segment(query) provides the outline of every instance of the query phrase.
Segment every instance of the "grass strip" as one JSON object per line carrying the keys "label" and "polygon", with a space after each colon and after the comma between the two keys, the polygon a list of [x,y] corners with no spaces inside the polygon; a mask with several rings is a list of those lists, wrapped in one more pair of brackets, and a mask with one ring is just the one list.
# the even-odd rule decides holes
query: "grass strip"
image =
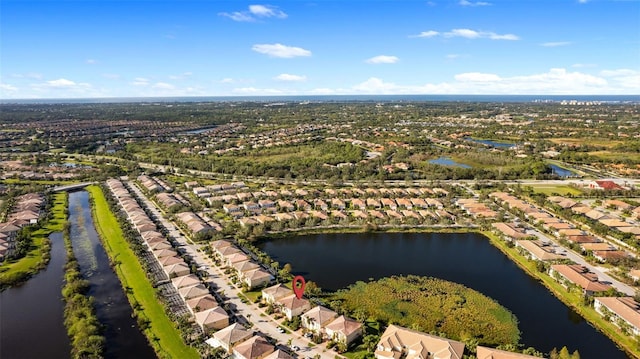
{"label": "grass strip", "polygon": [[90,185],[87,189],[92,199],[92,212],[98,233],[103,240],[103,244],[112,262],[123,287],[132,306],[137,315],[147,321],[149,325],[144,331],[151,344],[160,358],[199,358],[197,351],[183,342],[180,333],[165,312],[163,305],[157,300],[155,291],[148,279],[137,257],[131,249],[124,236],[116,217],[111,211],[104,195],[100,187],[96,185]]}
{"label": "grass strip", "polygon": [[482,231],[481,233],[490,239],[491,243],[499,249],[528,274],[537,279],[555,295],[559,299],[566,305],[572,308],[586,320],[612,340],[628,354],[636,358],[640,358],[640,342],[622,333],[619,328],[612,323],[606,320],[590,306],[584,305],[584,300],[582,295],[574,292],[569,292],[554,279],[547,274],[538,271],[536,263],[527,259],[518,253],[517,249],[508,247],[506,242],[490,231]]}
{"label": "grass strip", "polygon": [[67,218],[67,206],[68,200],[67,193],[63,192],[61,193],[56,193],[52,195],[51,218],[43,224],[41,228],[32,232],[31,237],[32,242],[29,250],[24,257],[14,260],[5,261],[0,267],[0,290],[24,282],[41,270],[45,268],[49,261],[50,257],[50,243],[48,238],[51,233],[56,232],[62,232]]}

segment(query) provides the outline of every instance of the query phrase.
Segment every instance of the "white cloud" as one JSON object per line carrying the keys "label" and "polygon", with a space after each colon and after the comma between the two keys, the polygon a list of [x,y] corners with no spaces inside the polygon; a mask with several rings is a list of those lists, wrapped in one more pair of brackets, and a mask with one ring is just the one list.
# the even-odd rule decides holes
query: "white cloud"
{"label": "white cloud", "polygon": [[18,91],[18,88],[12,85],[4,83],[0,83],[0,90],[3,92],[14,92]]}
{"label": "white cloud", "polygon": [[268,5],[249,5],[249,11],[254,15],[260,17],[274,17],[283,19],[287,17],[287,14],[280,10],[275,7]]}
{"label": "white cloud", "polygon": [[571,65],[571,67],[578,68],[590,68],[597,67],[597,65],[595,64],[576,63],[576,64]]}
{"label": "white cloud", "polygon": [[232,90],[232,92],[237,94],[254,95],[274,95],[283,94],[283,91],[282,91],[278,89],[262,88],[249,87],[245,87],[243,88],[236,88]]}
{"label": "white cloud", "polygon": [[578,72],[570,72],[561,68],[552,68],[548,72],[508,77],[502,77],[497,74],[474,72],[462,73],[454,76],[453,81],[440,83],[428,83],[420,85],[402,85],[391,82],[386,82],[380,78],[372,77],[347,89],[336,89],[333,93],[342,94],[571,94],[575,95],[584,94],[637,94],[640,90],[640,71],[622,69],[604,73],[608,75],[621,74],[619,78],[606,78]]}
{"label": "white cloud", "polygon": [[131,85],[136,86],[148,86],[150,80],[145,78],[140,77],[136,77],[132,83],[131,81]]}
{"label": "white cloud", "polygon": [[248,13],[246,12],[234,12],[230,13],[224,12],[222,12],[218,15],[227,17],[235,21],[240,22],[251,22],[256,20]]}
{"label": "white cloud", "polygon": [[226,17],[238,22],[253,22],[260,18],[272,18],[285,19],[288,15],[276,7],[268,5],[250,5],[246,11],[222,12],[218,15]]}
{"label": "white cloud", "polygon": [[43,82],[30,84],[30,87],[33,92],[27,93],[20,93],[21,96],[26,97],[39,97],[43,98],[48,97],[58,97],[62,98],[67,97],[93,97],[98,96],[100,92],[94,89],[90,83],[78,82],[63,78]]}
{"label": "white cloud", "polygon": [[163,82],[157,82],[151,87],[155,89],[166,90],[171,90],[175,89],[175,86],[171,84]]}
{"label": "white cloud", "polygon": [[289,74],[283,73],[273,78],[276,80],[280,81],[297,82],[306,81],[306,76],[304,76]]}
{"label": "white cloud", "polygon": [[306,57],[311,56],[311,51],[298,47],[287,46],[279,43],[274,44],[257,44],[252,47],[252,50],[260,53],[265,54],[271,57],[284,58],[302,57]]}
{"label": "white cloud", "polygon": [[582,4],[586,4],[589,0],[578,0],[578,3]]}
{"label": "white cloud", "polygon": [[371,64],[393,64],[398,62],[399,58],[395,56],[384,55],[380,55],[368,59],[364,62]]}
{"label": "white cloud", "polygon": [[92,65],[98,64],[98,61],[94,59],[88,59],[87,58],[86,63]]}
{"label": "white cloud", "polygon": [[637,94],[640,87],[640,71],[636,70],[628,69],[617,69],[615,70],[604,70],[600,72],[600,75],[607,78],[610,81],[616,83],[617,86],[627,89],[635,89]]}
{"label": "white cloud", "polygon": [[224,78],[218,82],[225,84],[230,84],[235,82],[236,81],[232,78]]}
{"label": "white cloud", "polygon": [[460,37],[470,39],[480,39],[482,38],[494,40],[519,40],[519,36],[512,34],[498,34],[494,32],[480,31],[470,29],[462,28],[457,29],[453,29],[450,31],[442,33],[437,31],[431,30],[422,32],[417,35],[411,36],[409,37],[429,38],[438,36],[442,36],[446,38],[451,38]]}
{"label": "white cloud", "polygon": [[416,37],[427,38],[434,37],[440,35],[440,33],[436,31],[430,30],[429,31],[425,31],[420,33],[420,34],[412,36],[412,37]]}
{"label": "white cloud", "polygon": [[82,83],[77,83],[73,81],[63,78],[47,81],[45,83],[36,85],[37,87],[60,88],[69,88],[84,87],[88,87],[89,85],[90,84]]}
{"label": "white cloud", "polygon": [[469,6],[473,7],[478,6],[487,6],[491,5],[491,3],[482,1],[478,1],[474,2],[466,0],[460,0],[459,3],[459,5],[464,6]]}
{"label": "white cloud", "polygon": [[557,42],[549,42],[541,43],[540,46],[547,47],[557,47],[566,46],[572,44],[571,42],[565,41],[561,41]]}

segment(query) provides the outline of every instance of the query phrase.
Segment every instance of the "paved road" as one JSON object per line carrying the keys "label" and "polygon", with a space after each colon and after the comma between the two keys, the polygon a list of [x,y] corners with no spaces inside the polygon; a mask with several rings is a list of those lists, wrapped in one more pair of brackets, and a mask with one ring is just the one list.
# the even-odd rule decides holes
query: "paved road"
{"label": "paved road", "polygon": [[336,358],[336,353],[330,350],[326,350],[325,344],[309,347],[310,341],[302,336],[300,331],[292,333],[282,333],[278,331],[279,322],[268,315],[256,304],[250,303],[243,303],[237,292],[241,290],[232,284],[221,268],[215,266],[214,262],[201,250],[201,246],[192,242],[170,221],[165,218],[161,210],[143,194],[141,190],[132,182],[127,183],[135,194],[167,230],[169,234],[192,258],[199,268],[206,268],[208,275],[207,281],[213,284],[217,293],[225,293],[226,301],[234,311],[241,323],[246,321],[253,324],[252,329],[277,340],[280,345],[286,345],[291,338],[291,346],[299,346],[298,356],[303,357],[313,357],[319,354],[322,359],[332,359]]}

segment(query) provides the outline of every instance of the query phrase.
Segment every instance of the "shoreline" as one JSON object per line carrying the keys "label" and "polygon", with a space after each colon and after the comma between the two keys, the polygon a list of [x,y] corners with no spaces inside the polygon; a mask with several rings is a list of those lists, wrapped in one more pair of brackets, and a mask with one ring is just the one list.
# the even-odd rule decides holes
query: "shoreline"
{"label": "shoreline", "polygon": [[[543,284],[551,294],[577,313],[594,328],[603,334],[630,357],[640,359],[640,350],[633,351],[634,342],[632,338],[619,333],[619,329],[612,323],[604,320],[592,307],[585,307],[576,304],[576,300],[581,300],[581,296],[577,298],[571,298],[571,293],[566,292],[563,287],[544,272],[540,272],[528,267],[527,264],[534,265],[531,261],[515,253],[507,247],[506,242],[497,235],[489,230],[475,229],[463,226],[451,227],[419,227],[411,226],[411,230],[396,226],[382,227],[375,230],[366,230],[364,225],[357,227],[335,228],[305,228],[295,231],[269,233],[256,239],[252,243],[271,240],[282,239],[295,235],[319,234],[328,233],[418,233],[475,233],[480,234],[487,238],[491,244],[499,250],[528,275]],[[326,294],[334,293],[327,290]]]}

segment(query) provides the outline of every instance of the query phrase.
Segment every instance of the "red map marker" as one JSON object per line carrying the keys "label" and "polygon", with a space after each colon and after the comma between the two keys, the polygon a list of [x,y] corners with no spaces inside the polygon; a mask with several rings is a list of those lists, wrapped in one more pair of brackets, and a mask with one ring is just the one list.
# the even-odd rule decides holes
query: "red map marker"
{"label": "red map marker", "polygon": [[305,281],[303,277],[299,275],[298,275],[294,277],[292,284],[293,290],[295,294],[298,299],[301,299],[304,293],[305,283]]}

